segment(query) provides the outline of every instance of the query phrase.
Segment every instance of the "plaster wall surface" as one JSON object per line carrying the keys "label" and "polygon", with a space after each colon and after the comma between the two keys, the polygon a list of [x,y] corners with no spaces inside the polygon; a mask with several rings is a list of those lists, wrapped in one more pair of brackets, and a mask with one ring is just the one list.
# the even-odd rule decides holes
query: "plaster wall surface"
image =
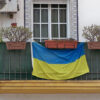
{"label": "plaster wall surface", "polygon": [[11,19],[7,13],[0,14],[0,27],[7,27],[11,26],[11,23],[15,23],[15,21],[18,25],[19,26],[24,26],[24,0],[18,0],[19,7],[19,11],[16,13],[14,13],[14,15],[12,19]]}
{"label": "plaster wall surface", "polygon": [[93,24],[100,25],[100,0],[79,0],[79,5],[78,3],[79,7],[79,39],[81,42],[86,41],[82,36],[82,31],[84,27],[85,26],[89,26]]}

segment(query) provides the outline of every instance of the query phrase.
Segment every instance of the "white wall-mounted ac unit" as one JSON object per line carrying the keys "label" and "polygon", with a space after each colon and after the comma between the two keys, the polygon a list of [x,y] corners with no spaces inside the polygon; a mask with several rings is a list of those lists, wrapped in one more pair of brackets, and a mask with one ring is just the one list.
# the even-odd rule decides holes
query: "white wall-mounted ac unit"
{"label": "white wall-mounted ac unit", "polygon": [[6,4],[6,0],[0,0],[0,9],[2,9]]}
{"label": "white wall-mounted ac unit", "polygon": [[1,10],[0,8],[0,13],[6,13],[7,11],[7,13],[11,12],[9,13],[16,12],[17,12],[17,0],[0,0],[0,5],[2,5]]}

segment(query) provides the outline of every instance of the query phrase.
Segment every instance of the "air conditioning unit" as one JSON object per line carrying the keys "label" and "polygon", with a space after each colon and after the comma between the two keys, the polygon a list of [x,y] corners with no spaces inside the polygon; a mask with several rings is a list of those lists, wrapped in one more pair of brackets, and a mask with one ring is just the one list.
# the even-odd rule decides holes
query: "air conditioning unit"
{"label": "air conditioning unit", "polygon": [[0,13],[7,13],[5,12],[10,13],[17,12],[17,0],[0,0]]}
{"label": "air conditioning unit", "polygon": [[2,9],[6,4],[6,0],[0,0],[0,9]]}

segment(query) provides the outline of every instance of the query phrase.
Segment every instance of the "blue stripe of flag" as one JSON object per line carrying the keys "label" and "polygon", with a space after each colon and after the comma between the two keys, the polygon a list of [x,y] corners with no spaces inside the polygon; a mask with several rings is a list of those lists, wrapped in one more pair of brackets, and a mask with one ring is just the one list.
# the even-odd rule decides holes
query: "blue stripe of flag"
{"label": "blue stripe of flag", "polygon": [[84,55],[84,43],[79,43],[77,49],[68,49],[58,50],[52,49],[48,49],[41,45],[35,42],[32,43],[33,53],[33,58],[35,58],[39,60],[43,61],[49,64],[66,64],[74,62],[82,56]]}

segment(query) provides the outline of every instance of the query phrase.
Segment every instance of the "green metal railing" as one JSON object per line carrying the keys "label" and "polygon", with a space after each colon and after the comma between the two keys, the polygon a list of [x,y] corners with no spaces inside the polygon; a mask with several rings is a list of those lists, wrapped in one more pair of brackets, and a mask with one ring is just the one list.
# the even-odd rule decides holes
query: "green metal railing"
{"label": "green metal railing", "polygon": [[[0,80],[41,80],[41,79],[34,76],[32,76],[32,69],[31,54],[31,48],[30,43],[27,43],[26,50],[18,50],[8,51],[6,48],[6,47],[5,43],[0,43]],[[87,61],[90,69],[90,73],[84,75],[76,78],[72,80],[100,80],[100,50],[88,50],[87,45],[86,43],[85,45],[85,49]]]}
{"label": "green metal railing", "polygon": [[0,46],[0,80],[28,80],[26,79],[31,80],[32,78],[31,74],[32,70],[31,55],[30,48],[30,44],[28,43],[26,47],[26,50],[15,50],[11,51],[13,50],[10,51],[6,49],[6,47],[5,43],[1,43]]}

